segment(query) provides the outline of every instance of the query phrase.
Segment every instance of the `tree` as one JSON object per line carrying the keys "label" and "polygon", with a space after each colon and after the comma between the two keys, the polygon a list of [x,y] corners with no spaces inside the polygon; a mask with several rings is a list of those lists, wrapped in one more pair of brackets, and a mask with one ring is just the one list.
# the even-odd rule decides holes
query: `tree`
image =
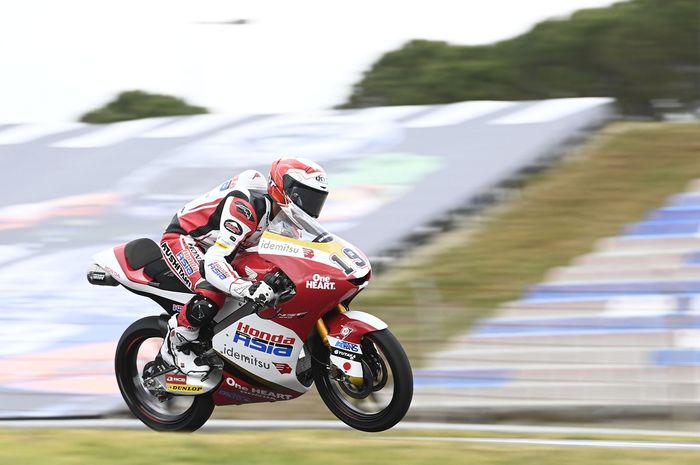
{"label": "tree", "polygon": [[616,98],[624,113],[639,115],[654,115],[653,101],[659,99],[676,101],[690,108],[700,103],[700,2],[696,0],[632,0],[603,8],[580,10],[567,19],[543,21],[523,35],[488,46],[456,46],[441,42],[414,40],[380,58],[354,87],[352,95],[342,107],[348,108],[375,105],[393,105],[443,103],[476,99],[519,100],[566,97],[609,96]]}
{"label": "tree", "polygon": [[182,99],[167,95],[153,94],[138,90],[121,92],[115,99],[101,108],[88,112],[81,117],[80,121],[88,123],[95,123],[99,124],[130,120],[153,117],[187,115],[208,113],[207,108],[189,105]]}

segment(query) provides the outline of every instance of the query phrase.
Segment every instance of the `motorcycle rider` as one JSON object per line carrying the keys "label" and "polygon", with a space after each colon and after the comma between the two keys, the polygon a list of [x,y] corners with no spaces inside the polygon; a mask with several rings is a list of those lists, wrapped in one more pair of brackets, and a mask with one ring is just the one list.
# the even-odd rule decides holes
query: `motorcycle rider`
{"label": "motorcycle rider", "polygon": [[303,158],[281,158],[272,163],[267,181],[259,171],[247,170],[187,204],[176,214],[161,239],[161,248],[166,262],[175,275],[196,294],[179,313],[172,316],[168,323],[169,329],[160,351],[164,362],[177,366],[184,374],[203,377],[210,371],[210,366],[200,359],[191,348],[198,342],[200,327],[209,324],[218,310],[222,307],[228,295],[241,299],[251,299],[266,304],[273,296],[273,290],[263,281],[254,282],[248,278],[237,274],[231,265],[235,254],[242,250],[257,246],[263,232],[281,208],[292,202],[310,215],[317,218],[328,194],[326,173],[317,163]]}

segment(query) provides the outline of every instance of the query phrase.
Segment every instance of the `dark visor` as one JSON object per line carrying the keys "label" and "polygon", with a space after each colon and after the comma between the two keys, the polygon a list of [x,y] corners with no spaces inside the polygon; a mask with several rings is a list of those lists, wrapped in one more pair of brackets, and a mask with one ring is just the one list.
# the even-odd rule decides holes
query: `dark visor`
{"label": "dark visor", "polygon": [[299,182],[290,176],[286,174],[283,178],[284,182],[284,191],[291,200],[305,212],[314,218],[318,218],[326,199],[328,192],[314,189]]}

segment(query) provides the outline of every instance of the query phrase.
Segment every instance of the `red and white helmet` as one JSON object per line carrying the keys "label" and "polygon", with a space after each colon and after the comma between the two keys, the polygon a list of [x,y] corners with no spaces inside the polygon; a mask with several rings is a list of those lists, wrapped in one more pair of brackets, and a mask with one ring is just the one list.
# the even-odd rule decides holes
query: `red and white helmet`
{"label": "red and white helmet", "polygon": [[314,218],[318,218],[328,194],[326,171],[316,163],[310,160],[302,158],[282,158],[272,163],[268,179],[268,193],[274,201],[283,206],[293,203]]}

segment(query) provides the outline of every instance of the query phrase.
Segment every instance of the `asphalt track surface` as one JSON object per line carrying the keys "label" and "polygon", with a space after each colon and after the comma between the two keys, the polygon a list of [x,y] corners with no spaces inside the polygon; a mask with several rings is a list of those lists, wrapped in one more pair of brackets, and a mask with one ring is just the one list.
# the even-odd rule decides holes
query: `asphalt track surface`
{"label": "asphalt track surface", "polygon": [[[700,432],[681,431],[555,426],[502,425],[402,422],[390,431],[431,431],[512,433],[525,435],[544,434],[586,434],[602,436],[638,436],[686,438],[690,440],[700,440]],[[376,436],[371,439],[379,441],[417,441],[461,443],[517,445],[516,446],[530,445],[560,447],[607,448],[620,448],[666,450],[700,450],[700,442],[669,442],[654,440],[607,440],[528,438],[475,438],[436,436]],[[200,431],[205,433],[231,431],[324,429],[353,430],[339,421],[298,421],[276,420],[210,420]],[[137,420],[127,419],[83,419],[79,420],[0,420],[0,428],[49,428],[62,429],[147,430],[146,426]]]}

